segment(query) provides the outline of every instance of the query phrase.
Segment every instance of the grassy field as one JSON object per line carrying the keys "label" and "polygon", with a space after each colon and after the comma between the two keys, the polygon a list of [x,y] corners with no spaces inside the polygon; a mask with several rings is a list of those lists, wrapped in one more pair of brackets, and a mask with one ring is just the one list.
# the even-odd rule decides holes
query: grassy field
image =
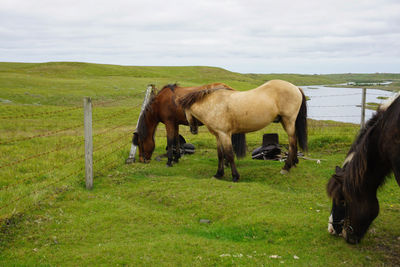
{"label": "grassy field", "polygon": [[[347,245],[343,239],[330,236],[327,232],[327,220],[330,210],[330,203],[325,191],[325,186],[336,165],[340,165],[358,130],[358,125],[310,120],[308,158],[320,159],[320,164],[313,160],[304,160],[286,176],[279,175],[282,162],[252,160],[250,154],[236,163],[242,179],[239,183],[231,183],[230,170],[226,171],[224,181],[211,178],[217,168],[217,162],[215,138],[202,127],[198,136],[191,135],[187,127],[180,128],[186,140],[196,146],[196,154],[184,156],[179,163],[170,168],[165,167],[166,159],[155,160],[156,156],[164,155],[166,143],[164,126],[160,124],[156,136],[156,150],[150,164],[123,164],[129,152],[131,135],[134,129],[147,83],[154,83],[161,88],[163,84],[178,82],[185,86],[217,82],[224,82],[240,90],[251,89],[270,79],[286,79],[298,85],[331,84],[355,80],[367,80],[364,75],[349,75],[241,74],[210,67],[131,67],[77,63],[55,63],[33,64],[0,63],[0,266],[85,266],[89,265],[168,266],[261,266],[265,265],[328,266],[400,265],[400,193],[395,181],[392,177],[379,192],[381,212],[362,243],[356,246]],[[94,189],[89,191],[84,188],[83,160],[82,99],[85,95],[93,97],[94,153]],[[262,131],[247,135],[249,153],[261,144],[263,133],[277,132],[283,145],[287,144],[287,138],[280,125],[272,124]],[[368,76],[368,80],[399,79],[398,75],[383,74],[378,77]]]}

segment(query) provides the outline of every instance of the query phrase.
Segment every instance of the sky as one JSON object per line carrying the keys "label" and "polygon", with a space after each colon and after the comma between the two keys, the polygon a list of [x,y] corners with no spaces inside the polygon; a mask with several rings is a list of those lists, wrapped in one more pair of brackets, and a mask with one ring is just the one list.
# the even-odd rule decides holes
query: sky
{"label": "sky", "polygon": [[178,0],[126,0],[89,1],[85,0],[0,0],[0,62],[32,62],[73,61],[134,66],[215,66],[242,73],[302,73],[306,74],[400,72],[400,0],[308,0],[302,1],[290,0]]}

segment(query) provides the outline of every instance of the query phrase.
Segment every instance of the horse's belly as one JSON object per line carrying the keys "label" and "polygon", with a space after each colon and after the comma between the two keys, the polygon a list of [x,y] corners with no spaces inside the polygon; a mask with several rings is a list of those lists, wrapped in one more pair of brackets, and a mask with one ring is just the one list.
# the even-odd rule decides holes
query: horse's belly
{"label": "horse's belly", "polygon": [[269,124],[274,120],[274,117],[270,116],[263,116],[257,115],[259,116],[240,116],[236,118],[235,119],[235,124],[234,122],[235,127],[234,132],[250,132],[257,131],[265,127]]}

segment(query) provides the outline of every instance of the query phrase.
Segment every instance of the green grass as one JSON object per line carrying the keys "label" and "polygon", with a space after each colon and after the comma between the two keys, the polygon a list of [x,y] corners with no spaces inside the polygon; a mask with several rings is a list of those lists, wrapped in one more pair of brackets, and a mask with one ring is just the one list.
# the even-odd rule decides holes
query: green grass
{"label": "green grass", "polygon": [[[345,243],[343,239],[330,236],[326,229],[331,205],[324,188],[336,165],[340,165],[358,130],[358,125],[310,120],[308,157],[321,160],[320,164],[313,160],[304,160],[286,176],[279,175],[282,162],[251,160],[250,153],[236,163],[242,178],[239,183],[232,183],[229,168],[222,181],[211,178],[217,168],[217,160],[215,138],[202,126],[198,135],[191,135],[187,127],[181,126],[181,132],[188,142],[196,145],[196,154],[183,156],[179,164],[166,168],[166,158],[154,159],[165,152],[166,141],[164,125],[159,126],[156,136],[156,149],[150,164],[123,164],[129,152],[131,138],[147,84],[154,83],[159,87],[167,83],[178,82],[185,86],[213,82],[224,82],[241,90],[253,88],[268,79],[277,78],[289,80],[299,85],[329,83],[350,78],[325,75],[262,75],[233,73],[219,68],[203,67],[128,67],[79,63],[56,63],[34,64],[0,63],[0,98],[12,101],[0,103],[0,167],[0,195],[0,266],[85,266],[89,265],[170,266],[261,266],[265,265],[328,266],[399,265],[400,229],[396,223],[400,218],[400,202],[397,183],[392,177],[379,192],[381,211],[361,245],[352,246]],[[92,96],[94,100],[93,116],[94,134],[94,190],[88,191],[84,187],[82,128],[83,115],[81,107],[83,96]],[[272,124],[263,131],[247,134],[248,152],[261,145],[263,132],[277,132],[283,146],[287,145],[287,137],[280,125]],[[45,137],[27,138],[67,128],[71,129]]]}

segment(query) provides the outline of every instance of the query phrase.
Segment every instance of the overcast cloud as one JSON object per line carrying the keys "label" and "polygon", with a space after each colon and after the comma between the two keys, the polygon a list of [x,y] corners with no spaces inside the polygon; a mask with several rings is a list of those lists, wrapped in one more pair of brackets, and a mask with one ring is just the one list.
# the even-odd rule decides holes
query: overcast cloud
{"label": "overcast cloud", "polygon": [[243,73],[300,73],[399,72],[400,62],[400,0],[313,0],[301,1],[277,0],[273,1],[249,0],[193,0],[179,1],[151,0],[145,1],[99,0],[95,1],[75,0],[62,1],[52,0],[0,0],[0,61],[22,62],[74,61],[128,65],[191,66],[196,65],[216,66]]}

